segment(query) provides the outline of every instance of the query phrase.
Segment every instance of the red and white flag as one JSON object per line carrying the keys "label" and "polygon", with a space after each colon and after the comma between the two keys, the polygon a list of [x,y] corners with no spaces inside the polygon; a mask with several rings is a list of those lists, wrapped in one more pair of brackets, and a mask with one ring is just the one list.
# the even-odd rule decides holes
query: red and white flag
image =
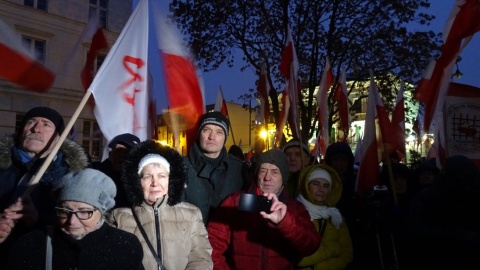
{"label": "red and white flag", "polygon": [[290,111],[291,112],[287,113],[287,118],[290,117],[290,126],[292,130],[293,136],[297,138],[300,136],[300,126],[299,119],[297,111],[298,105],[298,98],[300,89],[298,76],[299,64],[291,32],[290,27],[288,27],[287,38],[283,52],[281,62],[279,68],[282,76],[287,79],[287,87],[288,95],[290,99]]}
{"label": "red and white flag", "polygon": [[263,63],[261,69],[259,80],[257,86],[257,92],[259,93],[260,99],[260,121],[263,123],[267,124],[268,122],[270,110],[269,104],[268,93],[270,92],[271,88],[267,78],[266,65],[267,64]]}
{"label": "red and white flag", "polygon": [[0,19],[0,77],[27,90],[39,92],[47,92],[55,80],[55,74],[36,59],[29,51],[25,49],[18,35],[4,22]]}
{"label": "red and white flag", "polygon": [[334,78],[329,58],[330,57],[326,57],[326,61],[324,71],[322,75],[320,83],[319,88],[316,95],[318,110],[318,125],[317,144],[321,145],[321,147],[314,146],[317,149],[321,149],[321,154],[323,157],[325,156],[326,148],[329,144],[329,132],[330,130],[328,126],[329,107],[328,104],[328,92],[331,87],[333,83]]}
{"label": "red and white flag", "polygon": [[281,100],[283,109],[282,110],[280,117],[279,122],[277,126],[274,144],[275,147],[279,147],[281,141],[283,137],[283,132],[288,116],[290,108],[290,99],[288,95],[288,90],[286,89],[282,92],[282,96]]}
{"label": "red and white flag", "polygon": [[450,81],[453,67],[458,56],[462,50],[468,43],[474,34],[480,30],[480,6],[478,0],[457,0],[453,7],[443,33],[444,39],[440,57],[436,61],[432,61],[427,69],[414,94],[415,98],[425,104],[424,129],[428,133],[435,116],[442,109]]}
{"label": "red and white flag", "polygon": [[228,114],[227,105],[225,101],[221,87],[219,87],[219,89],[217,93],[216,102],[214,107],[214,111],[218,111],[222,113],[224,115],[228,117]]}
{"label": "red and white flag", "polygon": [[187,135],[187,148],[195,141],[196,129],[196,124],[201,115],[205,113],[203,83],[188,49],[183,43],[177,29],[168,21],[166,16],[161,13],[157,1],[148,0],[154,8],[153,9],[154,14],[153,18],[156,26],[158,26],[156,33],[159,44],[158,48],[161,53],[165,78],[168,103],[171,112],[175,113],[182,116],[185,122],[185,127]]}
{"label": "red and white flag", "polygon": [[147,62],[148,58],[149,31],[149,8],[147,0],[141,0],[136,7],[96,75],[88,90],[92,92],[96,105],[94,111],[95,115],[103,134],[108,141],[118,134],[127,133],[134,134],[142,140],[150,139],[152,134],[148,134],[150,98],[149,94]]}
{"label": "red and white flag", "polygon": [[404,82],[402,82],[399,91],[397,95],[395,108],[392,113],[392,119],[391,121],[394,140],[397,144],[396,148],[394,150],[398,155],[400,160],[406,156],[405,139],[405,119],[404,96]]}
{"label": "red and white flag", "polygon": [[[100,25],[96,16],[93,16],[89,23],[85,32],[87,34],[86,39],[91,41],[90,49],[87,54],[87,58],[84,66],[81,72],[81,81],[85,91],[87,90],[93,80],[94,76],[94,71],[95,61],[99,53],[103,50],[108,49],[108,43],[103,29]],[[93,31],[93,33],[90,37],[90,35]]]}
{"label": "red and white flag", "polygon": [[346,83],[346,72],[344,68],[340,77],[335,91],[334,98],[337,103],[338,107],[339,123],[339,129],[343,131],[344,134],[343,139],[344,142],[347,142],[350,125],[350,117],[349,110],[348,97]]}
{"label": "red and white flag", "polygon": [[372,76],[371,75],[367,109],[365,120],[365,127],[362,141],[359,171],[357,177],[356,191],[360,194],[363,195],[371,190],[374,186],[378,184],[380,179],[379,161],[378,144],[376,134],[376,128],[375,119],[377,115],[377,101],[378,91]]}

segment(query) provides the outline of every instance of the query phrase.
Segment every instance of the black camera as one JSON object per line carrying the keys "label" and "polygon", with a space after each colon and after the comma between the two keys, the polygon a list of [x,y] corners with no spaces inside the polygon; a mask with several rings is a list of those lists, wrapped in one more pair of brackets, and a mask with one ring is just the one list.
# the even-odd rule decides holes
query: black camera
{"label": "black camera", "polygon": [[263,211],[267,213],[267,214],[271,213],[270,209],[271,207],[273,202],[266,197],[261,195],[249,194],[241,194],[239,199],[239,203],[237,207],[239,210],[251,212],[259,212]]}

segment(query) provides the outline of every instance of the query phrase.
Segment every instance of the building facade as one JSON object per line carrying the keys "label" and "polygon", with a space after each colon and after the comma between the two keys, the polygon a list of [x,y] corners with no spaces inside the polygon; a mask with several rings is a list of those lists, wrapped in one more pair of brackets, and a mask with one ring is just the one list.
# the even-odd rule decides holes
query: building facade
{"label": "building facade", "polygon": [[[45,106],[50,107],[58,111],[67,123],[77,108],[85,93],[80,80],[80,73],[84,65],[91,41],[80,39],[91,16],[97,16],[104,29],[110,47],[112,46],[126,23],[132,11],[132,0],[1,0],[0,5],[0,19],[11,28],[26,47],[41,62],[56,75],[55,81],[49,91],[45,93],[38,93],[22,89],[0,78],[0,136],[14,133],[18,123],[29,109],[38,106]],[[93,103],[88,103],[81,112],[71,131],[70,137],[82,145],[88,151],[93,161],[101,159],[104,142],[93,112]],[[98,57],[95,67],[98,68],[107,52],[102,52],[103,56]],[[74,51],[75,44],[79,44],[78,48]]]}

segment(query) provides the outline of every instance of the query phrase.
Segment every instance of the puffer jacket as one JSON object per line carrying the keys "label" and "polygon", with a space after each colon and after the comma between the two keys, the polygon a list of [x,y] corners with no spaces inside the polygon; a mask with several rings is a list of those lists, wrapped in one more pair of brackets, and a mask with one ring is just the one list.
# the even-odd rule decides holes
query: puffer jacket
{"label": "puffer jacket", "polygon": [[[121,179],[127,192],[127,199],[133,208],[115,208],[108,220],[113,226],[135,234],[141,242],[144,252],[143,262],[145,269],[158,269],[157,263],[134,218],[133,213],[137,216],[148,237],[150,242],[160,257],[164,266],[168,269],[213,269],[211,255],[212,251],[200,211],[196,206],[182,201],[183,194],[187,177],[183,157],[175,150],[157,143],[152,140],[148,140],[141,143],[131,150],[122,167],[122,175]],[[168,189],[168,194],[160,200],[154,206],[146,204],[138,172],[138,164],[144,156],[151,153],[158,154],[164,157],[170,163],[170,171]]]}
{"label": "puffer jacket", "polygon": [[[284,188],[278,199],[287,205],[287,212],[283,220],[276,225],[266,221],[258,212],[245,212],[237,209],[241,192],[234,193],[225,199],[213,216],[207,227],[213,251],[212,256],[214,263],[214,269],[238,269],[253,270],[270,269],[281,270],[294,269],[295,264],[303,257],[312,254],[319,246],[321,239],[310,220],[309,214],[302,204],[288,195]],[[256,184],[252,184],[248,192],[252,193],[256,192]]]}
{"label": "puffer jacket", "polygon": [[[302,259],[298,265],[299,269],[312,269],[317,270],[326,269],[333,270],[346,268],[348,264],[352,262],[353,258],[353,251],[352,244],[347,225],[344,220],[338,229],[334,226],[330,218],[324,222],[326,227],[322,236],[322,243],[315,253]],[[302,196],[312,204],[334,207],[339,200],[342,193],[342,184],[340,178],[333,168],[323,164],[317,164],[303,169],[300,176],[299,189]],[[314,202],[308,190],[309,183],[308,179],[311,173],[317,168],[321,168],[327,170],[332,178],[331,193],[328,195],[323,204],[318,204]],[[321,221],[317,219],[312,221],[316,228],[319,233]]]}

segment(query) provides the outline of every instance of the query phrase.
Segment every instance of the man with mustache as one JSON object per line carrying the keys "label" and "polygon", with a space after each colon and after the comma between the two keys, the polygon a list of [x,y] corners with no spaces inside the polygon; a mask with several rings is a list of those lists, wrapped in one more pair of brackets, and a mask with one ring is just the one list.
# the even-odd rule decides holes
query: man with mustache
{"label": "man with mustache", "polygon": [[53,149],[65,127],[62,116],[56,111],[47,107],[35,107],[26,113],[19,126],[15,136],[8,136],[0,139],[0,255],[0,269],[4,261],[1,257],[8,252],[3,252],[14,239],[28,231],[37,227],[51,224],[55,222],[54,202],[50,195],[52,185],[68,172],[79,171],[88,166],[88,158],[83,148],[76,142],[66,139],[58,152],[36,186],[28,196],[22,196],[29,182],[39,169],[48,155]]}

